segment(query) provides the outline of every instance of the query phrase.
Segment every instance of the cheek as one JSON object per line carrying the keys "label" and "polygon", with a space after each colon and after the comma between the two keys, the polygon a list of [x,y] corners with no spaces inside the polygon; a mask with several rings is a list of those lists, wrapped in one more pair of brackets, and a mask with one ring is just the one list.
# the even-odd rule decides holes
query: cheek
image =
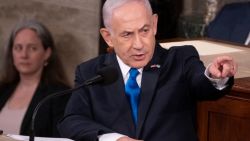
{"label": "cheek", "polygon": [[33,54],[31,57],[32,62],[35,64],[39,65],[43,65],[45,61],[45,55],[43,54]]}
{"label": "cheek", "polygon": [[16,51],[12,50],[12,57],[14,58],[18,58],[20,55],[21,54]]}
{"label": "cheek", "polygon": [[12,57],[14,65],[18,65],[16,64],[21,60],[18,54],[13,52],[12,55]]}
{"label": "cheek", "polygon": [[129,50],[128,52],[129,49],[127,47],[123,46],[118,46],[120,47],[115,47],[114,49],[116,53],[117,55],[118,53],[118,56],[124,59],[128,57],[126,56],[129,56]]}
{"label": "cheek", "polygon": [[125,55],[128,54],[131,47],[131,41],[127,40],[116,40],[118,41],[114,42],[114,48],[117,54],[121,54]]}
{"label": "cheek", "polygon": [[145,37],[147,38],[143,38],[144,47],[149,51],[152,51],[153,50],[155,45],[154,38],[150,37]]}
{"label": "cheek", "polygon": [[152,58],[154,51],[155,47],[155,43],[154,38],[147,38],[144,43],[146,44],[144,44],[145,46],[144,47],[146,48],[148,55],[147,57],[150,59]]}

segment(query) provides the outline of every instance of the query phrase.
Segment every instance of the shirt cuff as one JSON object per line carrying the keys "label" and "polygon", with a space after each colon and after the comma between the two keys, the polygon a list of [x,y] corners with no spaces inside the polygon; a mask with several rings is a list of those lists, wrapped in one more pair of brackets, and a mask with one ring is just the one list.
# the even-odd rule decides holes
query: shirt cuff
{"label": "shirt cuff", "polygon": [[226,83],[228,82],[229,78],[230,77],[226,77],[222,79],[215,79],[210,77],[210,73],[209,73],[208,69],[210,65],[211,64],[209,64],[206,69],[204,73],[205,75],[211,82],[216,89],[221,90],[225,88],[226,87],[227,87]]}
{"label": "shirt cuff", "polygon": [[108,133],[106,134],[105,134],[98,136],[99,141],[117,141],[119,138],[124,137],[126,136],[121,134],[115,133]]}

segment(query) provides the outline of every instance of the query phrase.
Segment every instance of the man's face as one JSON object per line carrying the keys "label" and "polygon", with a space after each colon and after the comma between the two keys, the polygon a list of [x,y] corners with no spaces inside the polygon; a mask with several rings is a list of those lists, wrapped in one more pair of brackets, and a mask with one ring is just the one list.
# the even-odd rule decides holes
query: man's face
{"label": "man's face", "polygon": [[[135,2],[131,2],[127,4],[120,7],[115,10],[112,16],[111,23],[111,32],[106,29],[101,29],[101,32],[105,40],[109,46],[113,48],[116,53],[122,60],[126,64],[132,67],[141,68],[145,66],[151,59],[153,55],[155,46],[155,37],[157,26],[157,15],[152,15],[141,3]],[[107,32],[105,33],[102,32]]]}

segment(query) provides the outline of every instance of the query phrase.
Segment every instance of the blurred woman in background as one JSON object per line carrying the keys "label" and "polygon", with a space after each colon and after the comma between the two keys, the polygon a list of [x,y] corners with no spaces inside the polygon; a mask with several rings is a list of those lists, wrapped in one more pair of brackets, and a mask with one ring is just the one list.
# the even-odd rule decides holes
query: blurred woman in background
{"label": "blurred woman in background", "polygon": [[[29,135],[30,133],[31,121],[33,112],[38,103],[47,96],[53,93],[64,90],[69,88],[68,82],[63,69],[62,64],[58,57],[52,36],[48,29],[43,24],[34,20],[30,20],[19,23],[12,31],[7,44],[3,69],[4,73],[1,74],[0,85],[0,128],[7,134],[14,134]],[[55,137],[59,137],[56,127],[57,121],[63,114],[69,95],[65,95],[50,100],[39,109],[35,122],[35,136]]]}

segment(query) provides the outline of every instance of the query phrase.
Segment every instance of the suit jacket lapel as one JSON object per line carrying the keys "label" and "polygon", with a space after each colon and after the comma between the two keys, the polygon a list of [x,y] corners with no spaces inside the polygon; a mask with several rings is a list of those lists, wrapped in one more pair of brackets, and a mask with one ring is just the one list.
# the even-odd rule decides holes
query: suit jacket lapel
{"label": "suit jacket lapel", "polygon": [[146,67],[144,67],[142,78],[140,101],[139,105],[138,126],[136,132],[136,137],[139,137],[143,126],[144,122],[145,121],[152,102],[154,98],[155,92],[156,87],[160,72],[161,63],[160,62],[160,52],[159,47],[156,47],[154,55],[151,61]]}
{"label": "suit jacket lapel", "polygon": [[107,56],[104,62],[104,66],[108,66],[116,68],[118,71],[118,77],[117,81],[111,84],[104,87],[106,93],[111,93],[114,99],[114,102],[118,102],[120,106],[121,103],[120,102],[125,98],[124,89],[124,83],[121,71],[115,55],[116,54],[111,54]]}
{"label": "suit jacket lapel", "polygon": [[104,88],[105,93],[109,94],[112,96],[112,100],[120,111],[121,111],[121,118],[124,118],[128,123],[128,130],[132,136],[135,136],[135,128],[134,126],[130,108],[130,104],[125,94],[125,88],[123,77],[118,63],[115,54],[110,54],[105,58],[104,65],[104,66],[108,66],[113,67],[117,69],[119,74],[116,82],[106,86]]}

